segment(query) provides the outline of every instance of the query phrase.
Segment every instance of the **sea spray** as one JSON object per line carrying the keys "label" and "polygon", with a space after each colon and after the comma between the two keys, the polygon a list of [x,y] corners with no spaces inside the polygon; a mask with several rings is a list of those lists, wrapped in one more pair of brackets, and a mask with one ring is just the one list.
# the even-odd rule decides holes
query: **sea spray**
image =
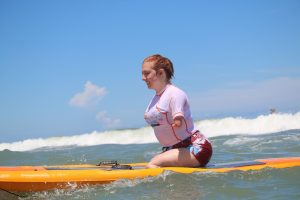
{"label": "sea spray", "polygon": [[[79,135],[44,138],[28,139],[10,143],[0,143],[0,151],[6,150],[15,151],[29,151],[42,148],[55,148],[67,146],[90,146],[106,144],[137,144],[156,143],[157,141],[154,135],[151,127],[142,127],[144,128],[134,129],[115,130],[100,132],[96,131]],[[281,113],[266,115],[261,115],[255,118],[250,119],[239,117],[230,117],[219,119],[213,119],[197,121],[195,126],[208,137],[214,137],[226,135],[237,135],[235,134],[245,135],[264,134],[273,133],[295,129],[300,129],[300,112],[293,114]]]}
{"label": "sea spray", "polygon": [[238,134],[243,135],[243,134],[247,135],[264,134],[273,133],[290,130],[296,129],[300,129],[300,112],[293,114],[285,113],[281,113],[265,115],[261,115],[255,118],[251,119],[244,118],[240,117],[230,117],[219,119],[204,120],[196,122],[196,126],[208,137],[212,137],[226,135],[234,135]]}
{"label": "sea spray", "polygon": [[156,142],[156,140],[151,127],[146,127],[138,129],[130,129],[120,130],[106,131],[102,132],[94,131],[93,132],[80,135],[69,136],[55,137],[46,138],[28,139],[21,141],[9,143],[0,143],[0,151],[6,150],[15,151],[28,151],[48,147],[76,146],[91,146],[105,144],[137,144],[152,143]]}

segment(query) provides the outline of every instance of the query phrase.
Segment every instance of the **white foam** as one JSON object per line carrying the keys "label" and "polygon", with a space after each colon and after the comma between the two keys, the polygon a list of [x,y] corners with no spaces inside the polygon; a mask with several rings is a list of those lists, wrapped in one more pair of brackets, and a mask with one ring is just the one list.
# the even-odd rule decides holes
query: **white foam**
{"label": "white foam", "polygon": [[143,127],[145,128],[136,129],[118,130],[102,132],[93,131],[93,132],[80,135],[69,136],[55,137],[46,138],[28,139],[21,141],[9,143],[0,143],[0,151],[7,149],[13,151],[28,151],[41,148],[50,147],[75,146],[91,146],[105,144],[134,144],[155,143],[156,139],[151,128],[149,127]]}
{"label": "white foam", "polygon": [[239,117],[235,118],[231,117],[221,119],[209,120],[205,120],[196,122],[197,127],[206,135],[209,137],[212,137],[226,135],[233,135],[237,134],[246,135],[265,134],[272,133],[296,129],[300,129],[300,112],[294,114],[284,113],[273,114],[267,115],[261,115],[255,118],[251,119],[243,118]]}
{"label": "white foam", "polygon": [[[28,151],[36,149],[48,147],[81,146],[89,146],[105,144],[135,144],[156,143],[157,141],[154,135],[151,127],[144,127],[139,129],[134,129],[118,130],[102,132],[93,131],[93,132],[80,135],[56,137],[45,138],[27,139],[26,140],[9,143],[0,143],[0,151],[7,149],[13,151]],[[248,119],[239,117],[235,118],[231,117],[221,119],[205,120],[196,122],[196,126],[208,137],[213,137],[225,135],[236,135],[234,134],[248,135],[274,133],[294,129],[300,129],[300,112],[294,114],[282,113],[267,115],[262,115],[252,119]]]}
{"label": "white foam", "polygon": [[242,137],[236,137],[238,138],[231,139],[224,142],[224,145],[232,146],[243,145],[250,143],[256,142],[259,141],[259,138]]}

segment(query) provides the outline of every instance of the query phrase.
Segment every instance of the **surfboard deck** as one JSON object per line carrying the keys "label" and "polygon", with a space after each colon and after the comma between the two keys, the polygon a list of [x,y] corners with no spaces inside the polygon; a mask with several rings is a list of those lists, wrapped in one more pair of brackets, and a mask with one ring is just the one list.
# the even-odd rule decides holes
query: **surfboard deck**
{"label": "surfboard deck", "polygon": [[222,173],[239,170],[239,171],[258,170],[268,167],[273,168],[284,168],[300,166],[300,157],[287,157],[285,158],[279,158],[259,159],[251,161],[234,162],[217,164],[210,164],[203,168],[172,167],[168,167],[149,169],[146,168],[146,163],[136,163],[128,164],[108,163],[100,165],[83,164],[77,165],[66,165],[44,166],[0,166],[0,189],[7,191],[24,192],[49,190],[54,189],[60,189],[81,187],[87,185],[103,184],[122,179],[132,179],[156,176],[167,170],[172,172],[188,174],[189,173],[213,172],[218,173]]}

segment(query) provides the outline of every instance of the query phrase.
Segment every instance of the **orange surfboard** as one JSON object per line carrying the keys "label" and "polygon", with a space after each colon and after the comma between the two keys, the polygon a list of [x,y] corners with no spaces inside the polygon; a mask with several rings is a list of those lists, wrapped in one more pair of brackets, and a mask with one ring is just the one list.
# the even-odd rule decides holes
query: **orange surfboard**
{"label": "orange surfboard", "polygon": [[121,179],[132,179],[156,176],[166,171],[172,171],[177,173],[212,172],[221,173],[239,170],[239,171],[258,170],[268,167],[273,168],[284,168],[300,166],[300,157],[287,157],[285,158],[277,158],[261,159],[250,161],[216,164],[211,164],[204,168],[171,167],[167,167],[151,169],[145,167],[146,163],[135,163],[123,165],[116,162],[104,162],[99,165],[92,165],[88,164],[80,165],[68,165],[46,166],[0,166],[0,189],[5,191],[14,192],[21,192],[40,191],[44,190],[72,188],[88,185],[102,184],[112,182]]}

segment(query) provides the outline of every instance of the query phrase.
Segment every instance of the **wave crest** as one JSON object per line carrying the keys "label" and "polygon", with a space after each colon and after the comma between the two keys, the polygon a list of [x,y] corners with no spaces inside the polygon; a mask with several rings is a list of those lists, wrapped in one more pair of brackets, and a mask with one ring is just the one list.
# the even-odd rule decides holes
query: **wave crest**
{"label": "wave crest", "polygon": [[[44,138],[28,139],[10,143],[0,143],[0,151],[6,150],[15,151],[29,151],[41,148],[51,147],[50,148],[69,146],[89,146],[107,144],[135,144],[156,143],[157,141],[154,135],[151,127],[142,127],[144,128],[135,129],[117,130],[101,132],[96,131],[79,135]],[[294,114],[282,113],[266,115],[261,115],[252,119],[237,117],[230,117],[219,119],[214,119],[198,121],[196,122],[196,126],[208,137],[214,137],[226,135],[237,135],[235,134],[246,135],[262,134],[275,133],[295,129],[300,129],[300,112]]]}

